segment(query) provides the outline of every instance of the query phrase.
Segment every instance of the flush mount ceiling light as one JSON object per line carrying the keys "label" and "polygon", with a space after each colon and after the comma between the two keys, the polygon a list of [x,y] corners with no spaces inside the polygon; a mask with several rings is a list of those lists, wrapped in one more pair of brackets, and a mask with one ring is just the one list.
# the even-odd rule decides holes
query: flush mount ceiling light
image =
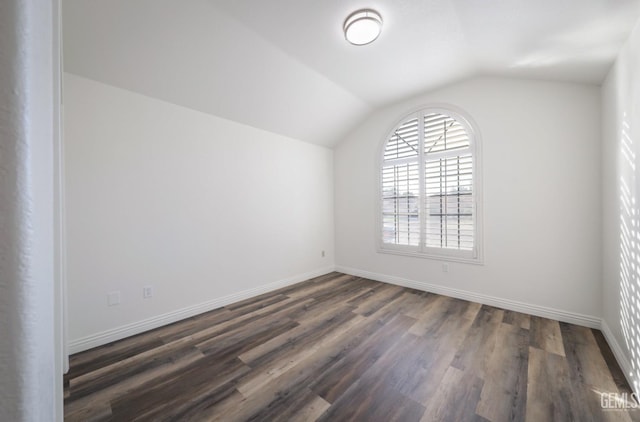
{"label": "flush mount ceiling light", "polygon": [[377,39],[381,32],[382,28],[382,19],[379,13],[371,9],[361,9],[348,16],[344,23],[343,28],[346,40],[355,45],[365,45],[370,43]]}

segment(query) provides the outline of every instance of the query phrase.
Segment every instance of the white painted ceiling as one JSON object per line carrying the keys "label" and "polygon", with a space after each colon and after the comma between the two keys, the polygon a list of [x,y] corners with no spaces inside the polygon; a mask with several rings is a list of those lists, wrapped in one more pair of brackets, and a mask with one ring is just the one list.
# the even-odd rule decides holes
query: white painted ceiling
{"label": "white painted ceiling", "polygon": [[[640,0],[230,0],[63,0],[64,65],[66,71],[197,110],[319,145],[334,146],[373,109],[473,75],[495,75],[600,84],[640,14]],[[349,13],[365,6],[380,11],[385,23],[380,38],[368,46],[356,47],[345,42],[341,25]]]}

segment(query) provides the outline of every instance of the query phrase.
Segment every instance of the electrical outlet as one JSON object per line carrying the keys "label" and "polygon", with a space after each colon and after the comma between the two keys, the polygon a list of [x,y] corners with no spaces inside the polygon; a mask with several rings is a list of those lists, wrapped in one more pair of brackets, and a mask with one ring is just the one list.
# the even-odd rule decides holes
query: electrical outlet
{"label": "electrical outlet", "polygon": [[112,291],[114,292],[109,292],[107,295],[107,306],[115,306],[120,304],[121,302],[120,291]]}
{"label": "electrical outlet", "polygon": [[443,263],[442,266],[442,271],[446,273],[450,272],[449,271],[449,264],[447,263]]}
{"label": "electrical outlet", "polygon": [[148,299],[153,297],[153,290],[152,286],[144,286],[143,289],[143,297],[144,299]]}

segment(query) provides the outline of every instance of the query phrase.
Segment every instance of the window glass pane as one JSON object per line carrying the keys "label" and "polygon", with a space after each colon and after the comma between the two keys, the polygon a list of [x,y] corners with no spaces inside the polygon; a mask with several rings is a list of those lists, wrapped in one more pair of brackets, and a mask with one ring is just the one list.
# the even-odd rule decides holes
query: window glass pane
{"label": "window glass pane", "polygon": [[465,250],[472,250],[474,246],[472,173],[472,155],[459,156],[428,161],[425,164],[425,177],[426,239],[426,246],[431,247]]}
{"label": "window glass pane", "polygon": [[392,244],[418,246],[420,241],[419,200],[420,185],[419,162],[398,165],[384,166],[382,170],[382,197],[383,219],[383,242]]}
{"label": "window glass pane", "polygon": [[410,214],[406,215],[394,214],[383,214],[383,242],[390,244],[414,246],[418,246],[420,241],[419,224],[419,218],[418,214]]}

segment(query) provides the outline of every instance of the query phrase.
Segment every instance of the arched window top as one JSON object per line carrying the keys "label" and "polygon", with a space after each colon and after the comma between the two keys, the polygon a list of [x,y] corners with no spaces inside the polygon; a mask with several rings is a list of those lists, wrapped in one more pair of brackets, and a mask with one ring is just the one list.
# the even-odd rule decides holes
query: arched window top
{"label": "arched window top", "polygon": [[476,135],[468,119],[461,113],[446,108],[433,107],[425,108],[406,117],[392,130],[385,140],[379,175],[380,209],[380,251],[474,262],[481,262],[481,212],[481,196],[479,180],[479,160]]}
{"label": "arched window top", "polygon": [[425,109],[406,118],[392,131],[386,143],[383,160],[389,160],[419,158],[421,147],[425,155],[452,151],[461,151],[472,147],[472,135],[470,127],[464,118],[451,111],[438,109]]}

